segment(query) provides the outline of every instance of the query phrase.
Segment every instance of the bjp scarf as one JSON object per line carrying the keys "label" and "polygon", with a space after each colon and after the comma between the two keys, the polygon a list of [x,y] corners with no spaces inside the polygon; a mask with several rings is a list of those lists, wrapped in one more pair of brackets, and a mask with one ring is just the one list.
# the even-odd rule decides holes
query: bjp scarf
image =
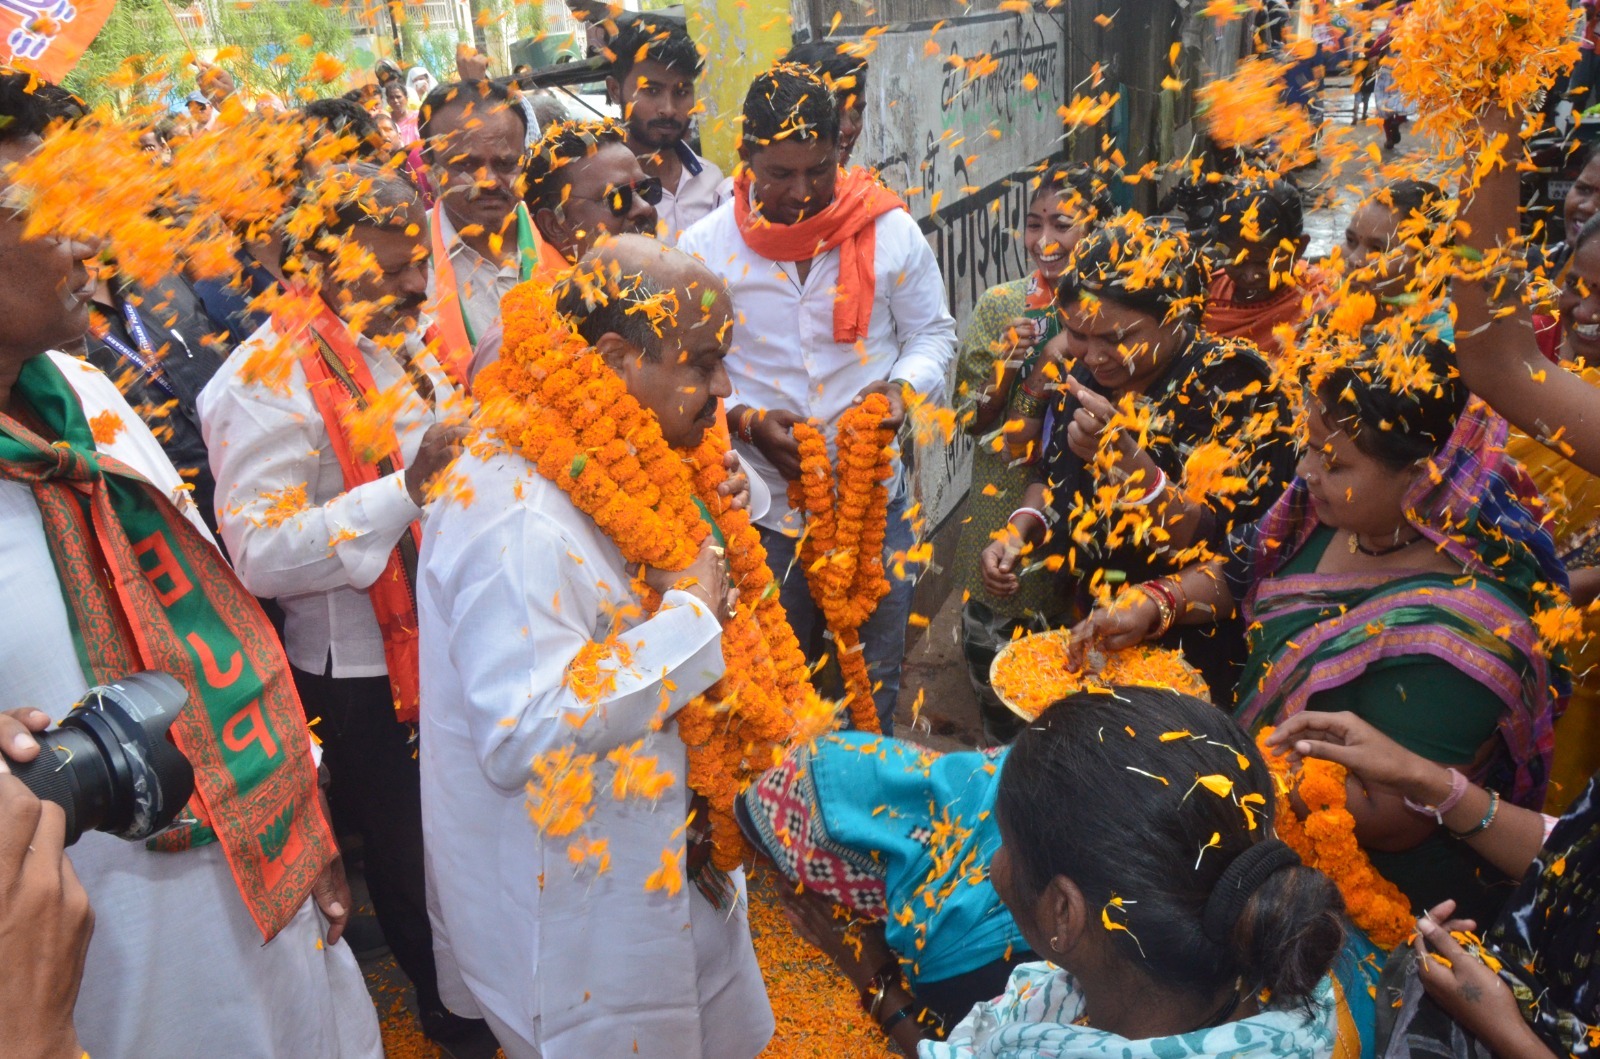
{"label": "bjp scarf", "polygon": [[249,913],[266,941],[277,935],[302,906],[316,878],[337,852],[319,807],[303,712],[273,627],[215,549],[160,491],[132,469],[98,450],[78,398],[57,366],[41,355],[24,365],[15,388],[45,433],[0,413],[0,478],[28,484],[38,505],[85,675],[106,684],[143,669],[171,673],[190,697],[171,729],[173,741],[195,767],[195,792],[180,823],[149,842],[150,848],[172,853],[219,841]]}
{"label": "bjp scarf", "polygon": [[777,225],[763,218],[751,205],[751,174],[744,167],[735,178],[733,203],[736,221],[747,247],[771,261],[806,262],[834,248],[840,249],[839,278],[834,307],[834,342],[852,344],[867,338],[875,292],[875,221],[883,215],[906,206],[895,193],[879,184],[871,172],[859,167],[838,173],[833,201],[825,209],[792,225]]}
{"label": "bjp scarf", "polygon": [[[346,490],[386,477],[404,469],[398,442],[392,430],[384,430],[370,448],[387,454],[374,459],[353,443],[349,430],[355,412],[367,408],[376,389],[368,364],[355,345],[344,322],[319,300],[308,298],[295,308],[306,316],[302,319],[283,317],[281,334],[304,333],[307,339],[299,362],[339,463]],[[419,627],[415,598],[416,573],[421,542],[420,527],[414,521],[400,537],[378,578],[367,590],[383,640],[385,661],[398,719],[409,724],[419,715],[420,677]],[[431,383],[412,375],[423,398],[431,401]],[[430,328],[429,342],[437,348],[436,337]]]}
{"label": "bjp scarf", "polygon": [[[467,316],[458,282],[443,231],[443,204],[438,204],[430,212],[431,259],[435,283],[433,312],[439,332],[439,358],[441,365],[456,384],[464,390],[469,388],[470,368],[478,338]],[[566,262],[558,252],[535,233],[526,205],[519,202],[516,212],[516,228],[519,251],[519,276],[524,283],[535,275],[566,267]]]}

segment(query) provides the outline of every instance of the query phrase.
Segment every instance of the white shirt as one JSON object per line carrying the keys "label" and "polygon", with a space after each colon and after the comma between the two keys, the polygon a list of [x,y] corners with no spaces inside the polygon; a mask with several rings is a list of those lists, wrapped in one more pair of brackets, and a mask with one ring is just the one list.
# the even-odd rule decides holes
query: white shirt
{"label": "white shirt", "polygon": [[[201,393],[198,405],[217,489],[218,525],[240,580],[254,595],[277,599],[285,613],[285,650],[292,665],[307,673],[324,674],[331,656],[333,677],[374,677],[387,675],[382,637],[366,590],[379,578],[401,536],[421,514],[406,488],[403,470],[347,491],[339,463],[299,362],[300,343],[284,343],[269,321],[236,350]],[[414,459],[426,429],[442,416],[419,395],[397,357],[361,337],[356,338],[378,393],[402,396],[392,424],[405,466]],[[240,377],[251,356],[263,350],[294,359],[282,390]],[[446,414],[455,389],[413,335],[407,343],[435,386],[436,402]],[[305,506],[291,513],[285,497],[303,488]]]}
{"label": "white shirt", "polygon": [[[519,265],[515,253],[510,264],[501,266],[487,260],[461,239],[442,203],[433,206],[441,218],[441,232],[459,288],[459,300],[469,325],[471,341],[477,343],[500,318],[500,302],[520,281]],[[437,270],[430,269],[428,291],[430,303],[436,300]]]}
{"label": "white shirt", "polygon": [[[179,853],[157,853],[102,833],[89,831],[68,852],[97,916],[73,1019],[82,1045],[90,1055],[187,1058],[217,1055],[223,1041],[228,1055],[252,1059],[380,1059],[383,1053],[374,1009],[348,944],[321,945],[323,922],[309,899],[275,940],[263,945],[218,843]],[[35,498],[26,484],[0,480],[0,710],[37,706],[59,721],[89,686],[78,663],[66,604]],[[132,467],[165,492],[178,488],[181,480],[150,432],[109,380],[92,366],[60,354],[50,354],[77,393],[87,416],[113,411],[124,423],[113,442],[96,447]],[[207,533],[192,505],[186,514],[202,533]]]}
{"label": "white shirt", "polygon": [[[474,493],[471,505],[438,501],[425,516],[418,595],[421,636],[421,785],[430,903],[443,997],[459,1013],[486,1011],[518,1041],[500,1040],[509,1057],[659,1056],[674,1059],[747,1059],[762,1050],[774,1025],[749,937],[743,900],[717,913],[690,883],[673,896],[645,890],[645,879],[662,865],[663,850],[684,851],[686,750],[671,723],[655,728],[723,674],[719,622],[693,596],[669,590],[656,614],[620,634],[633,659],[599,703],[581,702],[563,682],[567,667],[585,645],[605,638],[611,614],[638,608],[620,552],[567,497],[519,456],[463,456],[456,468]],[[596,756],[593,818],[569,837],[546,836],[530,821],[526,788],[535,756],[564,747]],[[607,752],[638,742],[675,781],[656,803],[613,800]],[[604,874],[568,860],[569,845],[596,838],[607,841],[611,862]]]}
{"label": "white shirt", "polygon": [[725,198],[723,173],[715,164],[697,154],[680,140],[675,149],[682,165],[676,188],[663,187],[661,202],[657,206],[659,238],[670,245],[675,243],[685,231],[713,211]]}
{"label": "white shirt", "polygon": [[[831,447],[839,419],[863,387],[875,382],[898,379],[934,401],[944,401],[946,379],[955,359],[956,333],[936,259],[915,222],[904,210],[894,210],[876,219],[874,301],[867,336],[861,348],[833,341],[834,295],[839,279],[839,250],[830,250],[814,259],[803,285],[794,263],[770,261],[749,248],[739,231],[730,200],[682,235],[677,247],[700,258],[729,285],[735,318],[726,365],[734,391],[725,405],[786,410],[824,423]],[[758,522],[765,527],[799,533],[799,520],[786,501],[787,483],[759,450],[735,439],[735,446],[766,482],[773,497],[772,510]],[[903,481],[897,480],[892,490],[903,491]]]}

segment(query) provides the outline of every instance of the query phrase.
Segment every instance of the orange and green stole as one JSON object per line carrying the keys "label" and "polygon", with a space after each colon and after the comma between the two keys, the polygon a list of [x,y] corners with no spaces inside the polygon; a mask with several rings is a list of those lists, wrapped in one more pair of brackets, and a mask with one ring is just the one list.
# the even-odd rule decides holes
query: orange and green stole
{"label": "orange and green stole", "polygon": [[195,792],[180,823],[150,841],[152,850],[175,852],[220,842],[247,909],[266,940],[274,937],[302,907],[315,879],[337,851],[320,809],[303,714],[275,630],[218,552],[160,491],[128,466],[98,451],[78,397],[55,364],[41,355],[24,365],[14,391],[32,412],[34,428],[0,413],[0,478],[28,484],[39,506],[83,671],[94,684],[114,681],[133,671],[154,670],[170,673],[184,685],[190,699],[171,729],[173,741],[195,767]]}

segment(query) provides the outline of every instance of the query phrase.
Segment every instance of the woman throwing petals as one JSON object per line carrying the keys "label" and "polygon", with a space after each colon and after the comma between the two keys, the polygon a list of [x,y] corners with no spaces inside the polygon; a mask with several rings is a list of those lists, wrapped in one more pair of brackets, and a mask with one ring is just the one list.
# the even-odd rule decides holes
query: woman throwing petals
{"label": "woman throwing petals", "polygon": [[[1265,358],[1249,342],[1221,340],[1198,328],[1205,286],[1203,269],[1183,234],[1129,212],[1081,239],[1058,287],[1070,369],[1051,412],[1041,472],[1008,523],[982,555],[984,586],[1001,598],[1019,591],[1018,557],[1027,549],[1044,551],[1071,575],[1081,614],[1104,583],[1121,579],[1140,580],[1174,572],[1220,543],[1232,525],[1252,522],[1275,498],[1292,475],[1293,448],[1288,435],[1288,405]],[[1205,677],[1216,702],[1229,703],[1243,653],[1240,627],[1175,628],[1169,620],[1159,632],[1167,646],[1180,647]]]}
{"label": "woman throwing petals", "polygon": [[[1506,425],[1470,410],[1446,348],[1437,343],[1383,339],[1369,332],[1354,350],[1336,348],[1337,335],[1325,334],[1318,354],[1333,367],[1307,385],[1305,451],[1295,483],[1264,518],[1235,535],[1229,556],[1124,594],[1079,628],[1111,650],[1150,639],[1173,622],[1205,622],[1240,609],[1248,627],[1249,652],[1237,715],[1248,730],[1275,723],[1304,709],[1352,711],[1411,750],[1498,789],[1508,803],[1537,809],[1544,798],[1556,711],[1552,686],[1566,687],[1559,654],[1549,662],[1531,617],[1554,600],[1550,585],[1563,583],[1564,573],[1517,499],[1518,471],[1501,457]],[[1377,869],[1420,910],[1453,896],[1469,916],[1488,918],[1508,892],[1507,878],[1474,850],[1449,837],[1434,819],[1409,811],[1399,797],[1351,784],[1347,793],[1357,838]],[[1419,373],[1405,384],[1391,382],[1385,368],[1406,363]]]}

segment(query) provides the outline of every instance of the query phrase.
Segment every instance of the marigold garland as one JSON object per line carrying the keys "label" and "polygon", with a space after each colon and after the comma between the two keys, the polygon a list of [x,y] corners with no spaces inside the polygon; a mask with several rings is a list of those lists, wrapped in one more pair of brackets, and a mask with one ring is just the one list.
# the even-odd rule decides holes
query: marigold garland
{"label": "marigold garland", "polygon": [[[692,454],[669,448],[654,415],[630,395],[619,377],[556,310],[551,291],[530,283],[517,287],[503,302],[505,344],[502,359],[481,372],[475,387],[486,435],[527,459],[601,528],[629,564],[677,571],[691,564],[710,529],[695,502],[700,500],[723,536],[739,603],[721,634],[726,676],[674,718],[688,752],[688,786],[709,800],[716,867],[731,871],[748,852],[732,816],[733,802],[758,773],[775,764],[783,746],[796,734],[816,735],[815,713],[829,711],[809,685],[804,657],[784,615],[759,537],[748,517],[717,492],[726,479],[727,439],[712,430]],[[615,664],[609,643],[580,654],[568,686],[598,694],[606,683],[595,667],[602,657]],[[661,602],[635,578],[645,613]]]}
{"label": "marigold garland", "polygon": [[[1264,743],[1274,729],[1266,727],[1257,736],[1257,743],[1273,777],[1276,796],[1275,824],[1278,837],[1296,851],[1307,865],[1317,868],[1333,880],[1343,898],[1349,918],[1377,945],[1387,951],[1405,942],[1413,932],[1414,921],[1409,900],[1393,883],[1381,876],[1354,838],[1355,821],[1346,806],[1346,768],[1333,762],[1304,758],[1298,773],[1291,774],[1288,758],[1276,755]],[[1289,797],[1297,792],[1308,813],[1303,819],[1295,812]]]}
{"label": "marigold garland", "polygon": [[789,487],[789,504],[806,516],[806,528],[799,545],[799,556],[812,596],[832,633],[853,725],[861,731],[880,732],[870,673],[861,649],[859,630],[890,590],[883,561],[894,431],[882,426],[891,409],[887,396],[873,393],[842,415],[837,434],[837,468],[829,462],[825,438],[811,423],[797,423],[793,430],[799,446],[801,474]]}

